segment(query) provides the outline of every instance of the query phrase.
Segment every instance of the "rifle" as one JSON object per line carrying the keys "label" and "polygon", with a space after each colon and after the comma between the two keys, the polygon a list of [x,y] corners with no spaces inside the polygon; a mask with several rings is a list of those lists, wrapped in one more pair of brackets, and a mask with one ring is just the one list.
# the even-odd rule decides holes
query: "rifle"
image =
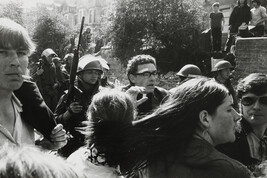
{"label": "rifle", "polygon": [[82,35],[83,28],[84,24],[84,15],[82,18],[80,30],[78,42],[77,47],[78,48],[74,50],[74,55],[71,68],[70,75],[70,85],[68,90],[67,101],[67,105],[69,105],[73,100],[74,102],[75,91],[77,91],[76,87],[74,85],[75,80],[77,72],[77,70],[79,59],[79,52],[80,46]]}

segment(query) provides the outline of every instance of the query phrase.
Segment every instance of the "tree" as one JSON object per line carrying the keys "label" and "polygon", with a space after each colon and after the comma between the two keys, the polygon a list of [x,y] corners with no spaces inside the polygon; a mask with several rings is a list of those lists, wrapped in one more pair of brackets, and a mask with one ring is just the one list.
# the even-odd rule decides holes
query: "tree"
{"label": "tree", "polygon": [[198,64],[202,60],[197,60],[196,57],[199,50],[199,34],[201,30],[202,18],[204,11],[201,7],[203,2],[200,0],[148,0],[144,1],[140,0],[117,0],[116,5],[115,12],[109,20],[112,23],[105,23],[111,25],[105,29],[111,29],[106,31],[112,41],[114,49],[114,55],[125,63],[134,55],[142,53],[149,53],[156,57],[159,65],[162,70],[178,70],[183,65],[189,63]]}
{"label": "tree", "polygon": [[6,17],[11,19],[18,23],[23,25],[23,12],[22,3],[11,1],[6,4],[2,4],[4,5],[0,6],[0,17]]}
{"label": "tree", "polygon": [[68,43],[70,38],[73,34],[73,31],[71,27],[69,27],[58,13],[41,8],[39,9],[38,9],[35,22],[33,22],[35,27],[33,31],[33,40],[37,43],[37,47],[36,52],[33,56],[34,60],[35,60],[39,59],[41,54],[44,49],[49,48],[53,49],[58,55],[60,57],[64,57],[64,48],[67,44]]}

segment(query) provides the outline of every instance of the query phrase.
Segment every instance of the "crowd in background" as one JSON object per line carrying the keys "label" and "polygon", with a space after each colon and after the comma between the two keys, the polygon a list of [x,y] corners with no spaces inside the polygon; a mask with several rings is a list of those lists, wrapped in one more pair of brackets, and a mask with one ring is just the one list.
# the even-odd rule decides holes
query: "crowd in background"
{"label": "crowd in background", "polygon": [[[29,73],[27,68],[29,62],[28,58],[35,49],[35,45],[30,38],[27,31],[19,24],[9,19],[0,18],[0,97],[0,177],[38,177],[42,178],[79,177],[108,177],[112,178],[135,177],[168,178],[179,177],[184,178],[203,177],[230,178],[267,177],[267,142],[266,138],[267,118],[267,74],[259,73],[250,74],[239,81],[237,86],[232,86],[231,79],[235,65],[235,60],[222,60],[216,63],[211,70],[213,77],[204,76],[198,66],[191,64],[184,65],[176,75],[178,82],[176,86],[169,90],[157,86],[158,74],[156,59],[150,55],[142,54],[134,56],[128,62],[126,72],[129,84],[125,86],[120,86],[109,81],[107,74],[110,68],[108,62],[96,55],[87,54],[75,59],[74,53],[69,53],[62,59],[50,48],[45,49],[42,53],[38,62],[32,65]],[[234,39],[238,33],[259,33],[262,37],[262,26],[266,17],[266,9],[261,7],[258,0],[252,1],[254,8],[249,10],[245,0],[239,0],[230,17],[230,48],[234,56]],[[210,14],[213,41],[214,52],[221,52],[220,39],[221,27],[224,23],[223,17],[219,10],[219,3],[213,3],[214,13]],[[247,31],[249,22],[255,26],[253,31]],[[71,81],[73,73],[75,69],[75,79],[73,87]],[[77,69],[73,68],[75,60],[78,60]],[[258,19],[255,14],[261,14],[262,18]]]}

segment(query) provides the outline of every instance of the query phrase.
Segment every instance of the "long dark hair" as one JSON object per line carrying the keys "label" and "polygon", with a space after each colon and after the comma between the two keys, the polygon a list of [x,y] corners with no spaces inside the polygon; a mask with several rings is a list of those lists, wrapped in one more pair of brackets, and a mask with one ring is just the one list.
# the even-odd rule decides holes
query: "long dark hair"
{"label": "long dark hair", "polygon": [[162,105],[153,113],[140,120],[133,123],[133,130],[135,130],[133,136],[130,141],[132,143],[126,144],[130,147],[129,155],[126,157],[132,162],[126,166],[129,166],[125,172],[129,175],[138,170],[142,169],[159,159],[170,155],[175,155],[179,157],[179,154],[183,152],[186,148],[196,130],[200,127],[199,114],[202,110],[206,110],[210,114],[214,114],[218,106],[221,105],[228,94],[228,91],[225,87],[211,79],[203,78],[195,78],[197,79],[192,79],[184,83],[177,87],[175,92],[168,98],[166,102]]}
{"label": "long dark hair", "polygon": [[88,118],[88,123],[87,121],[89,131],[87,134],[89,149],[93,144],[100,154],[104,154],[107,165],[115,167],[121,164],[121,163],[125,159],[121,156],[124,155],[121,151],[122,147],[125,142],[124,140],[128,138],[127,133],[128,128],[132,126],[132,122],[134,119],[135,108],[132,100],[128,94],[124,92],[120,91],[116,89],[105,89],[94,95],[94,96],[90,105],[87,112]]}

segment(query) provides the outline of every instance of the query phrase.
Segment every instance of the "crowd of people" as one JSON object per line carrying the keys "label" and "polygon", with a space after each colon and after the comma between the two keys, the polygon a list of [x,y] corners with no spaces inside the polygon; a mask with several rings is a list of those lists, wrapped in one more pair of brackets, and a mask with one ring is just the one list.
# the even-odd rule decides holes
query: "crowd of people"
{"label": "crowd of people", "polygon": [[[266,137],[267,119],[267,74],[259,73],[250,74],[238,82],[237,87],[233,87],[231,83],[232,70],[236,65],[224,59],[212,67],[213,78],[205,76],[197,65],[189,64],[185,65],[175,76],[180,80],[175,87],[169,90],[157,86],[158,75],[156,59],[150,55],[140,54],[133,57],[128,62],[126,72],[129,82],[127,86],[117,86],[110,82],[106,74],[110,66],[106,61],[96,56],[89,54],[79,57],[75,85],[72,92],[73,96],[70,101],[70,79],[74,54],[69,53],[61,60],[51,48],[44,49],[36,66],[27,72],[29,57],[35,49],[35,45],[29,36],[25,28],[10,19],[0,18],[0,90],[0,177],[23,177],[48,178],[75,177],[115,178],[132,177],[171,178],[176,177],[187,178],[196,177],[200,178],[215,177],[245,178],[267,176],[267,141]],[[220,6],[216,2],[213,6],[214,12],[210,18],[221,19],[219,23],[212,22],[213,35],[218,36],[224,22],[223,17],[218,10]],[[234,14],[238,16],[239,11],[245,12],[246,0],[240,0],[238,5],[239,9],[233,11],[230,19],[231,30],[237,30],[243,21],[237,24],[233,22]],[[253,0],[254,9],[250,13],[257,13],[258,0]],[[220,51],[218,41],[214,43],[216,51]],[[262,24],[259,19],[253,25]]]}
{"label": "crowd of people", "polygon": [[[237,37],[260,37],[265,36],[265,22],[267,19],[266,8],[261,5],[261,0],[252,0],[252,8],[249,7],[247,0],[237,0],[237,6],[234,7],[230,15],[229,22],[229,32],[228,37],[224,51],[229,54],[231,48],[235,43]],[[217,53],[218,52],[222,52],[221,46],[222,42],[222,32],[224,28],[225,21],[223,13],[219,11],[220,7],[219,2],[215,2],[212,6],[213,10],[210,14],[210,24],[212,40],[212,48],[213,52]]]}

